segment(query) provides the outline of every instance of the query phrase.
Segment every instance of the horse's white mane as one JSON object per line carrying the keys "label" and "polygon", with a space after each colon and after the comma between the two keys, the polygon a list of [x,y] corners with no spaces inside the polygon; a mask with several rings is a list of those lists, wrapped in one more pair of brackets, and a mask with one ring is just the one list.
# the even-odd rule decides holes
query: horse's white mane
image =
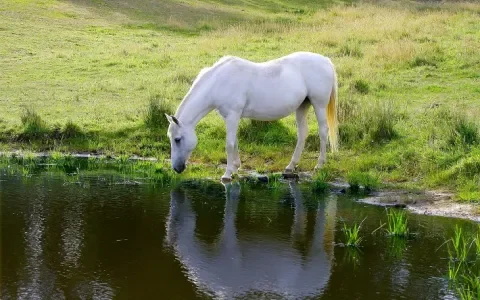
{"label": "horse's white mane", "polygon": [[231,56],[224,56],[221,58],[210,67],[206,67],[200,70],[199,74],[197,76],[193,82],[191,87],[179,106],[175,115],[178,117],[193,91],[196,90],[199,85],[200,82],[204,82],[206,80],[211,77],[214,72],[214,71],[227,62],[228,62],[236,58],[237,57]]}

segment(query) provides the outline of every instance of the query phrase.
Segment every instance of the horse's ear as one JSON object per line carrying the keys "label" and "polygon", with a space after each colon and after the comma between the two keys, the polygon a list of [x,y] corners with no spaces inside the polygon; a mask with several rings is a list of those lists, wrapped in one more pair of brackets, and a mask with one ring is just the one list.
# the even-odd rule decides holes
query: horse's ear
{"label": "horse's ear", "polygon": [[171,116],[165,113],[166,118],[168,119],[169,123],[174,123],[179,126],[180,126],[180,124],[178,120],[178,119],[173,116]]}

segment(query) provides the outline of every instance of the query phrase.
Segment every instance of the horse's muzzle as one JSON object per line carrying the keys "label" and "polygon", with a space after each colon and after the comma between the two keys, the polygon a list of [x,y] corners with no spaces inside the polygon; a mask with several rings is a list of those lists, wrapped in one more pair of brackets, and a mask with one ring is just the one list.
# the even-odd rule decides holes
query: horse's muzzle
{"label": "horse's muzzle", "polygon": [[183,163],[184,164],[174,166],[173,169],[178,173],[182,173],[185,169],[185,164]]}

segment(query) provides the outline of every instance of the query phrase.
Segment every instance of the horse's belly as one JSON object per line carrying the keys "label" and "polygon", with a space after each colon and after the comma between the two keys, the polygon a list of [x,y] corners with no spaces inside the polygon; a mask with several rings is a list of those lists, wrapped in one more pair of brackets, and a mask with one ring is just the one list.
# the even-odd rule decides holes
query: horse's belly
{"label": "horse's belly", "polygon": [[306,97],[306,91],[299,89],[295,91],[291,90],[286,91],[279,88],[275,90],[273,89],[269,92],[265,92],[250,96],[243,111],[242,117],[268,121],[271,120],[276,120],[287,116],[291,114],[302,104]]}
{"label": "horse's belly", "polygon": [[275,120],[285,117],[293,113],[301,104],[305,98],[296,101],[292,101],[287,103],[280,103],[272,101],[260,101],[246,106],[243,111],[242,116],[243,117],[266,121]]}

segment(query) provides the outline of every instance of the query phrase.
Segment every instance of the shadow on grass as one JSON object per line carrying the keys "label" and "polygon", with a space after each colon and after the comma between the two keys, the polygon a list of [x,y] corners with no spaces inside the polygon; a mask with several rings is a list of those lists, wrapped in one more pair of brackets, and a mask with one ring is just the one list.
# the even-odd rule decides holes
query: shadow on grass
{"label": "shadow on grass", "polygon": [[274,146],[289,145],[295,145],[296,141],[296,136],[290,132],[288,128],[279,121],[274,121],[268,122],[251,120],[241,122],[238,132],[239,142],[241,144],[245,143],[254,144]]}

